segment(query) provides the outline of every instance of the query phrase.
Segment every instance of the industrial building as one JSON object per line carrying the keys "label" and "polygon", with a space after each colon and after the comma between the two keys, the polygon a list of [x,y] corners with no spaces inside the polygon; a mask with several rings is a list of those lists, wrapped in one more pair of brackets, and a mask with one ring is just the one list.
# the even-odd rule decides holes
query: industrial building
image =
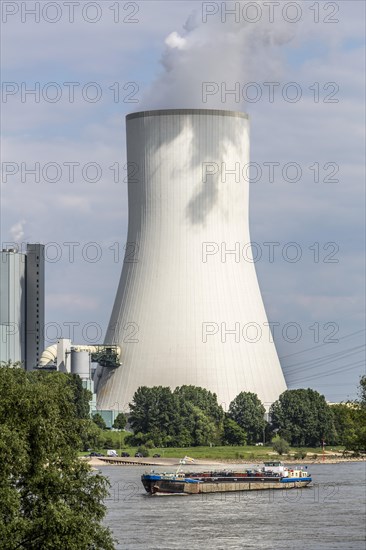
{"label": "industrial building", "polygon": [[255,392],[267,408],[287,388],[270,331],[257,279],[254,262],[250,261],[249,206],[249,184],[245,169],[249,162],[249,119],[245,113],[220,110],[190,109],[171,109],[131,113],[126,119],[127,141],[129,221],[126,251],[122,272],[105,341],[120,346],[122,354],[121,366],[114,368],[98,367],[95,379],[99,408],[106,410],[117,406],[122,410],[127,410],[134,393],[141,385],[153,386],[158,385],[174,387],[189,384],[203,387],[217,394],[219,402],[227,409],[231,401],[242,391]]}
{"label": "industrial building", "polygon": [[28,371],[34,369],[38,364],[40,356],[44,348],[44,317],[45,311],[44,298],[45,294],[44,273],[44,245],[38,244],[27,244],[26,254],[15,248],[3,249],[0,253],[0,329],[1,333],[0,352],[0,361],[20,362]]}
{"label": "industrial building", "polygon": [[70,339],[62,338],[55,343],[47,347],[43,352],[39,360],[38,368],[47,371],[55,371],[78,375],[81,379],[83,388],[91,392],[92,396],[89,404],[90,408],[90,414],[99,413],[103,418],[109,428],[113,425],[115,419],[118,413],[118,408],[113,407],[106,410],[99,409],[94,388],[94,374],[97,363],[107,369],[113,369],[120,366],[120,359],[121,351],[118,346],[94,345],[80,345],[74,344]]}
{"label": "industrial building", "polygon": [[[94,391],[93,375],[96,364],[103,366],[107,369],[116,368],[120,365],[120,348],[116,346],[90,346],[73,344],[70,339],[61,338],[55,343],[44,349],[45,305],[45,246],[40,244],[27,244],[26,253],[19,251],[19,247],[3,249],[0,253],[0,362],[20,363],[26,370],[42,369],[48,371],[57,371],[67,373],[77,374],[81,379],[83,387],[91,392],[90,410],[91,414],[97,411],[96,395]],[[105,420],[107,425],[111,427],[118,413],[114,409],[98,410]]]}

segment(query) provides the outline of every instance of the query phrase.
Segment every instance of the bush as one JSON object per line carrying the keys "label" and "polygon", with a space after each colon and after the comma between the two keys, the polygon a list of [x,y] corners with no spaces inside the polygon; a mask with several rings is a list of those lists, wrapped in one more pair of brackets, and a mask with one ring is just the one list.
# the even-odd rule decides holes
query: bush
{"label": "bush", "polygon": [[137,452],[142,454],[144,458],[149,456],[149,450],[146,448],[147,447],[142,445],[138,447]]}
{"label": "bush", "polygon": [[134,446],[134,436],[133,434],[128,434],[125,438],[124,440],[124,444],[126,447],[130,446]]}
{"label": "bush", "polygon": [[298,460],[299,459],[303,460],[307,455],[307,453],[303,451],[299,451],[294,454],[294,458]]}
{"label": "bush", "polygon": [[289,443],[285,440],[281,438],[280,438],[273,440],[272,446],[273,450],[279,454],[280,455],[287,454],[290,448],[290,447]]}
{"label": "bush", "polygon": [[312,457],[312,459],[316,460],[318,458],[318,454],[313,454]]}
{"label": "bush", "polygon": [[114,445],[114,443],[112,439],[111,438],[107,438],[104,440],[103,447],[105,449],[113,449]]}
{"label": "bush", "polygon": [[146,436],[140,432],[136,434],[129,434],[126,436],[124,441],[126,446],[136,446],[143,445],[145,442]]}

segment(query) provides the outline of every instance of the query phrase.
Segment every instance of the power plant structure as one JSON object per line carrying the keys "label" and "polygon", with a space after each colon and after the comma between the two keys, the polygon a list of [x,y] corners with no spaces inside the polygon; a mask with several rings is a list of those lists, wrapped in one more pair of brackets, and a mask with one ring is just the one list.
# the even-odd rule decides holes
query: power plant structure
{"label": "power plant structure", "polygon": [[231,401],[242,391],[255,392],[267,408],[287,388],[268,322],[251,253],[249,226],[249,119],[245,113],[220,110],[192,109],[170,109],[132,113],[126,116],[129,218],[126,251],[119,285],[105,340],[121,349],[121,365],[117,368],[98,367],[95,377],[98,409],[112,409],[117,403],[120,410],[127,410],[135,391],[141,386],[167,386],[196,385],[216,393],[220,404],[227,409]]}
{"label": "power plant structure", "polygon": [[4,249],[0,251],[0,362],[6,362],[19,363],[28,370],[33,370],[37,365],[44,348],[45,291],[45,260],[44,245],[37,243],[33,244],[27,243],[26,253],[21,251],[18,246]]}
{"label": "power plant structure", "polygon": [[97,404],[93,378],[96,366],[98,364],[106,368],[115,368],[120,366],[120,349],[118,346],[90,345],[76,344],[67,338],[60,338],[54,343],[48,346],[43,352],[40,357],[37,369],[51,372],[55,371],[77,375],[80,377],[83,388],[88,390],[91,394],[91,399],[89,403],[90,410],[90,414],[99,413],[103,418],[109,428],[111,428],[117,415],[116,409],[101,410],[97,410]]}

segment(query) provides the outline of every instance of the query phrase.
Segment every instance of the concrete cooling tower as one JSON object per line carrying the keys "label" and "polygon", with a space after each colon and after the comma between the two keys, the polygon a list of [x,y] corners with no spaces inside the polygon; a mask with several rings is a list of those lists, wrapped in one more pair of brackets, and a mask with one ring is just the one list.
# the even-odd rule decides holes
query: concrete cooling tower
{"label": "concrete cooling tower", "polygon": [[105,341],[121,346],[123,363],[116,369],[100,368],[97,384],[98,408],[126,410],[138,386],[165,386],[196,385],[214,392],[225,409],[242,390],[256,393],[267,408],[287,388],[268,324],[251,254],[248,214],[249,187],[247,173],[249,158],[249,116],[239,112],[197,109],[175,109],[132,113],[126,117],[127,139],[129,220],[126,252],[120,281]]}

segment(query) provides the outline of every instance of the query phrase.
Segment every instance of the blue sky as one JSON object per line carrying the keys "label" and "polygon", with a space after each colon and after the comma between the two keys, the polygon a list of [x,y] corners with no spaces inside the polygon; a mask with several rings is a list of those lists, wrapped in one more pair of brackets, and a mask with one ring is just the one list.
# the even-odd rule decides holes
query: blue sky
{"label": "blue sky", "polygon": [[[85,341],[85,325],[97,322],[102,335],[106,329],[121,271],[127,224],[127,198],[124,177],[125,152],[124,117],[128,112],[151,108],[180,107],[237,109],[248,112],[251,119],[251,159],[262,168],[262,178],[251,183],[250,221],[252,240],[260,245],[263,253],[256,266],[269,319],[280,327],[275,339],[289,387],[314,387],[332,401],[354,397],[359,376],[363,374],[364,310],[364,2],[319,2],[319,23],[314,22],[313,2],[297,2],[302,16],[297,23],[288,23],[280,10],[271,24],[263,5],[261,19],[255,23],[229,18],[222,23],[221,3],[212,3],[219,11],[202,23],[202,2],[132,2],[137,23],[122,22],[131,8],[120,1],[120,23],[113,23],[112,1],[97,2],[102,18],[94,24],[83,19],[81,10],[88,2],[81,1],[72,24],[63,1],[58,3],[61,17],[56,23],[47,22],[41,12],[38,24],[27,14],[2,15],[2,81],[20,89],[2,98],[2,161],[19,166],[19,171],[1,183],[1,242],[47,242],[50,258],[46,265],[47,295],[47,322],[57,324],[64,337],[68,337],[68,323],[80,323],[75,329],[75,341]],[[39,161],[41,169],[53,162],[62,167],[61,180],[51,183],[52,173],[37,184],[29,173],[21,182],[21,163],[29,167]],[[29,90],[38,82],[41,90],[53,81],[62,93],[61,99],[53,103],[40,96],[38,104],[30,94],[22,103],[21,83]],[[202,82],[215,82],[221,87],[231,89],[238,83],[241,97],[213,95],[202,103]],[[81,168],[91,162],[100,165],[101,177],[95,183],[83,180]],[[103,93],[99,102],[91,103],[79,91],[93,81]],[[248,83],[255,82],[263,97],[256,103],[241,101]],[[297,262],[286,261],[281,253],[294,241],[301,248],[302,258]],[[283,175],[287,163],[295,163],[302,169],[299,182],[286,181]],[[281,333],[289,322],[301,326],[301,338],[291,343]],[[296,103],[285,101],[281,92],[295,81],[302,98]],[[79,82],[73,104],[69,100],[66,82]],[[266,82],[277,82],[273,103],[268,100]],[[75,182],[70,182],[66,163],[77,162]],[[274,182],[268,182],[268,162],[277,162]],[[265,242],[276,242],[274,261],[270,261]],[[115,184],[111,168],[118,163],[122,180]],[[134,86],[136,103],[124,102]],[[120,99],[114,102],[113,84],[118,83]],[[334,8],[338,22],[325,23]],[[326,343],[335,327],[338,342]],[[74,262],[70,255],[70,242],[76,243]],[[51,327],[47,335],[50,342],[57,334]],[[96,262],[90,259],[94,250],[101,256]],[[315,170],[319,169],[319,182],[314,181]],[[51,261],[56,250],[59,260]],[[29,9],[36,3],[26,2]]]}

